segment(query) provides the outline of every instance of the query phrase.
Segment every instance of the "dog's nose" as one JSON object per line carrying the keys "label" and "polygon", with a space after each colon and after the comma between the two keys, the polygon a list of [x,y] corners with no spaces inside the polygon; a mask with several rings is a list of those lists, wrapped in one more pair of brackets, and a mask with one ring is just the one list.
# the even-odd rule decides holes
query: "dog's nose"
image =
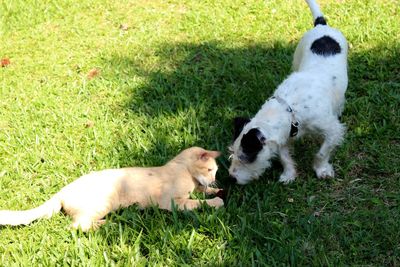
{"label": "dog's nose", "polygon": [[230,175],[228,179],[229,182],[233,184],[237,183],[237,179],[233,176]]}

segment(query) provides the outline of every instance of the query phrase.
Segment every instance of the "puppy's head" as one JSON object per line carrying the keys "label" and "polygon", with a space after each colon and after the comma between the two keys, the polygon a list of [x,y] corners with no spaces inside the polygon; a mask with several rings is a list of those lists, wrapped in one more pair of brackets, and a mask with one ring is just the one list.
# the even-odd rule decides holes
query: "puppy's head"
{"label": "puppy's head", "polygon": [[216,174],[218,167],[216,162],[216,158],[220,156],[220,151],[214,151],[206,150],[202,148],[198,147],[193,147],[183,151],[185,152],[183,156],[186,165],[192,176],[203,186],[207,186],[215,182],[216,178]]}
{"label": "puppy's head", "polygon": [[230,178],[240,184],[246,184],[252,180],[258,178],[263,173],[265,169],[269,167],[271,158],[277,153],[278,145],[273,141],[268,140],[266,135],[257,124],[257,122],[240,118],[236,118],[234,121],[234,140],[233,144],[230,148],[231,156],[231,165],[229,169]]}

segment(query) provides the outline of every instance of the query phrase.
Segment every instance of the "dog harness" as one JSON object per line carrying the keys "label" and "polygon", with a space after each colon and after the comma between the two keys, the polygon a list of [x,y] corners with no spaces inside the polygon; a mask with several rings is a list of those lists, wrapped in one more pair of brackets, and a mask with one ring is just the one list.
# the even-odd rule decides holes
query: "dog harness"
{"label": "dog harness", "polygon": [[290,113],[291,113],[292,120],[291,124],[290,137],[294,137],[298,135],[299,122],[296,120],[295,115],[292,108],[290,106],[285,100],[278,96],[273,96],[269,99],[275,99],[279,103],[286,106],[287,107],[286,110],[287,111]]}

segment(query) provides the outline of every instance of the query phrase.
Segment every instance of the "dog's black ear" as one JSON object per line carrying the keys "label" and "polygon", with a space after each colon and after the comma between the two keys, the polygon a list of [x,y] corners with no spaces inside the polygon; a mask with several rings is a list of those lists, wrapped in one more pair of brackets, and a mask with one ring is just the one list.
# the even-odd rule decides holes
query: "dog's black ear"
{"label": "dog's black ear", "polygon": [[234,119],[234,133],[233,140],[237,140],[236,139],[240,134],[244,127],[250,120],[249,118],[241,117],[237,117],[235,118]]}
{"label": "dog's black ear", "polygon": [[[253,128],[244,135],[241,143],[243,144],[243,142],[244,142],[251,147],[258,146],[255,144],[263,145],[266,143],[266,139],[262,132],[257,128]],[[246,139],[248,141],[245,141]],[[245,140],[243,140],[244,138]]]}
{"label": "dog's black ear", "polygon": [[257,130],[257,137],[261,144],[264,145],[266,142],[266,138],[261,132],[259,129],[255,129]]}
{"label": "dog's black ear", "polygon": [[257,128],[253,128],[245,134],[244,134],[242,139],[241,140],[241,145],[244,155],[242,155],[242,161],[251,163],[255,160],[258,154],[263,148],[264,144],[266,143],[266,139],[262,132]]}

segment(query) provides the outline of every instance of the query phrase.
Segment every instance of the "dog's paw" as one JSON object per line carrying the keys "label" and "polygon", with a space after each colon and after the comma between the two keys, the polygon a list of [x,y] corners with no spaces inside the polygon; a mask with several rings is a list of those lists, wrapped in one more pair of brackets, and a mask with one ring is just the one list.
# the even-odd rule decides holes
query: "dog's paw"
{"label": "dog's paw", "polygon": [[316,172],[317,177],[321,179],[332,178],[334,177],[334,170],[332,165],[328,163],[323,165],[322,165],[318,167],[314,167],[315,172]]}
{"label": "dog's paw", "polygon": [[210,206],[217,208],[225,206],[224,205],[224,201],[220,197],[217,197],[207,200],[207,204]]}
{"label": "dog's paw", "polygon": [[294,181],[296,177],[296,173],[294,172],[284,172],[280,175],[279,182],[280,182],[284,184],[288,184]]}

